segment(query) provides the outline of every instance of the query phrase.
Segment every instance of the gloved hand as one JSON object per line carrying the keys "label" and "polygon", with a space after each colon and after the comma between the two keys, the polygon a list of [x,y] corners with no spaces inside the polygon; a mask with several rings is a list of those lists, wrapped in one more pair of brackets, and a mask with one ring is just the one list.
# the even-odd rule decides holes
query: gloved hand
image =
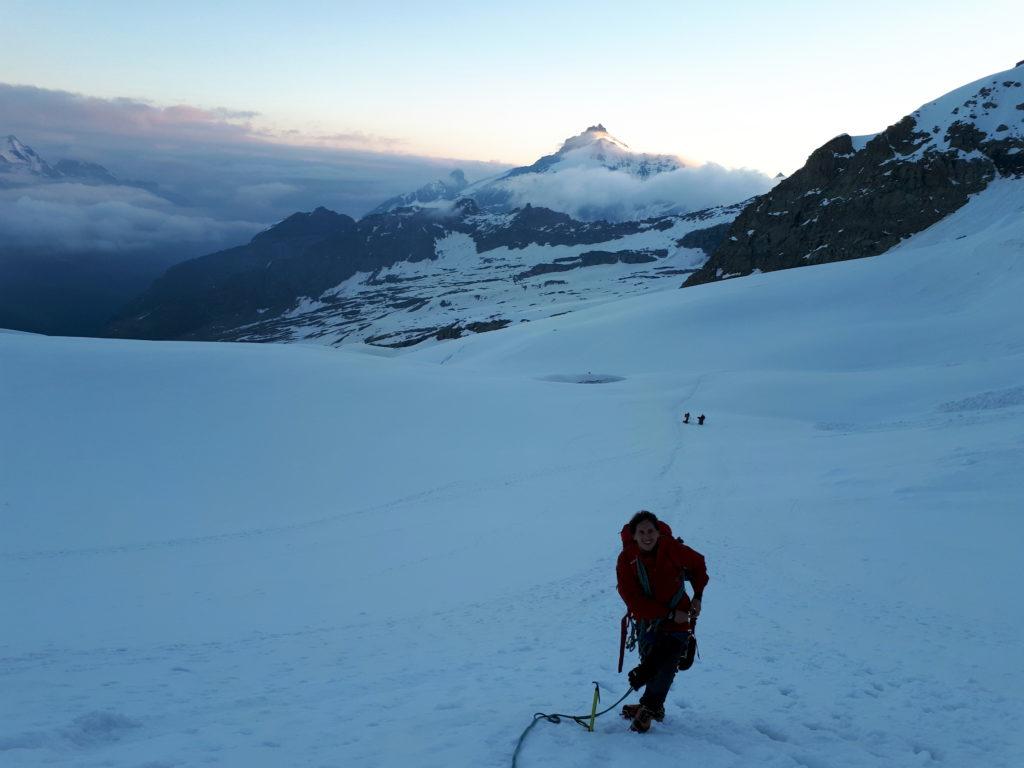
{"label": "gloved hand", "polygon": [[640,665],[629,671],[627,675],[631,688],[638,691],[644,687],[648,681],[646,673]]}

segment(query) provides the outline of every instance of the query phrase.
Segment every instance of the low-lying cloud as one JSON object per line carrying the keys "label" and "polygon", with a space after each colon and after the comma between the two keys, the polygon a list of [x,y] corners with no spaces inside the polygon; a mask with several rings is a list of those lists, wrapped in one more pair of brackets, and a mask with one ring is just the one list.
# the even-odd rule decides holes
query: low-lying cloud
{"label": "low-lying cloud", "polygon": [[500,182],[511,193],[513,207],[528,202],[568,213],[574,217],[589,220],[599,219],[624,220],[666,212],[687,212],[741,201],[770,190],[774,183],[773,179],[758,171],[747,169],[729,169],[713,163],[665,172],[643,179],[624,172],[600,168],[569,167],[554,173],[522,174]]}
{"label": "low-lying cloud", "polygon": [[51,183],[0,189],[0,235],[3,239],[3,250],[19,254],[33,252],[43,255],[64,255],[130,252],[144,259],[146,254],[177,246],[183,259],[196,255],[197,250],[225,247],[246,241],[264,227],[258,222],[220,220],[192,212],[184,212],[166,200],[144,190],[121,186],[93,186],[81,184]]}
{"label": "low-lying cloud", "polygon": [[[65,158],[101,164],[122,182],[121,186],[41,183],[1,178],[0,201],[0,250],[83,251],[175,250],[187,258],[246,241],[256,232],[294,213],[324,206],[358,218],[383,201],[449,174],[456,161],[397,154],[402,139],[357,132],[316,135],[293,130],[273,131],[257,126],[257,113],[181,105],[161,107],[130,98],[106,99],[59,91],[0,83],[0,139],[13,133],[52,165]],[[462,161],[456,164],[476,179],[495,174],[507,166]]]}
{"label": "low-lying cloud", "polygon": [[[391,196],[411,191],[460,167],[472,181],[494,175],[508,168],[497,164],[444,160],[397,154],[401,138],[376,136],[356,131],[318,136],[291,130],[274,132],[259,128],[257,113],[181,105],[161,107],[132,99],[106,99],[32,87],[0,84],[0,137],[13,133],[52,164],[66,158],[101,164],[121,181],[118,186],[4,180],[0,173],[0,248],[50,253],[171,251],[187,258],[247,241],[253,234],[295,212],[323,206],[358,218]],[[739,201],[770,189],[773,180],[754,170],[730,170],[710,164],[659,174],[646,180],[601,168],[562,168],[558,173],[524,174],[503,182],[515,205],[543,205],[585,219],[625,219],[671,211],[686,211]]]}

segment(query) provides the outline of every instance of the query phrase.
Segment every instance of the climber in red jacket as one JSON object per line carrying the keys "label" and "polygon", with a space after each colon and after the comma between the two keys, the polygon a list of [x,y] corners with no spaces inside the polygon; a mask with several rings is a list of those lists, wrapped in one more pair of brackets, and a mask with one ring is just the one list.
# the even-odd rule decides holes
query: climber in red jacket
{"label": "climber in red jacket", "polygon": [[[674,679],[681,658],[693,642],[693,625],[701,610],[701,600],[708,578],[704,557],[672,535],[671,528],[648,510],[635,514],[621,532],[623,547],[617,562],[617,589],[637,625],[641,663],[629,673],[630,684],[635,690],[646,689],[638,705],[626,705],[622,711],[623,716],[632,720],[631,729],[641,733],[648,731],[652,720],[662,721],[664,717],[664,702]],[[693,597],[687,596],[685,581],[692,583]]]}

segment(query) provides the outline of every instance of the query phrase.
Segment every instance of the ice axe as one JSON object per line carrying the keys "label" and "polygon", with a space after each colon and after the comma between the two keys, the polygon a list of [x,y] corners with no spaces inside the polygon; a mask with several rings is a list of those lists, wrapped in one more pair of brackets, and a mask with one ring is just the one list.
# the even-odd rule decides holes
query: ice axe
{"label": "ice axe", "polygon": [[600,701],[600,684],[596,681],[592,681],[595,687],[592,704],[592,709],[588,729],[589,733],[594,731],[594,723],[596,718],[597,708]]}

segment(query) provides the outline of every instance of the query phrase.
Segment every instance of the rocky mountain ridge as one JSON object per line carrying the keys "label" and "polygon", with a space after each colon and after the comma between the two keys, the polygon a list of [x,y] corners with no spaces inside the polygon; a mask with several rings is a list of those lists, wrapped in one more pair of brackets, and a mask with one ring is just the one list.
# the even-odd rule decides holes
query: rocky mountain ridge
{"label": "rocky mountain ridge", "polygon": [[911,113],[877,135],[864,137],[838,136],[813,152],[804,166],[748,206],[731,225],[723,241],[703,267],[687,279],[686,286],[768,271],[877,255],[949,215],[997,177],[1024,178],[1024,66],[1019,65],[957,89]]}
{"label": "rocky mountain ridge", "polygon": [[116,317],[109,334],[132,338],[273,341],[313,340],[333,345],[361,342],[396,347],[486,330],[566,311],[592,302],[673,286],[707,259],[700,243],[683,243],[688,234],[727,222],[739,212],[740,205],[638,222],[581,222],[559,212],[533,206],[500,215],[481,211],[471,199],[462,199],[445,209],[407,207],[357,220],[322,208],[294,215],[255,237],[250,243],[177,265]]}
{"label": "rocky mountain ridge", "polygon": [[562,312],[589,301],[666,287],[701,265],[711,244],[717,244],[723,224],[736,215],[741,205],[626,220],[583,220],[532,202],[515,206],[503,182],[530,178],[556,179],[567,168],[646,179],[683,168],[678,158],[633,153],[599,124],[564,142],[558,152],[493,179],[469,185],[461,171],[404,195],[391,198],[358,221],[323,208],[291,216],[242,245],[175,266],[113,319],[111,335],[147,338],[238,339],[254,341],[316,339],[333,345],[358,341],[397,347],[545,316],[554,304]]}
{"label": "rocky mountain ridge", "polygon": [[0,146],[0,173],[9,177],[18,176],[44,180],[67,180],[109,184],[119,183],[113,175],[101,165],[77,160],[63,159],[52,166],[33,149],[22,142],[15,135],[8,135]]}
{"label": "rocky mountain ridge", "polygon": [[[462,187],[463,176],[401,196],[359,221],[324,209],[292,216],[240,246],[176,266],[115,319],[112,336],[257,341],[313,341],[335,345],[359,342],[396,348],[493,329],[671,285],[683,275],[687,286],[755,273],[879,254],[952,213],[996,178],[1024,179],[1024,71],[1010,70],[972,83],[920,108],[876,136],[839,136],[812,153],[805,165],[765,194],[731,206],[631,220],[585,220],[529,202],[513,209],[480,190],[502,190],[493,181]],[[582,152],[586,162],[629,151],[598,125],[565,142],[560,152],[501,175],[500,181],[557,174],[566,157]],[[633,168],[638,173],[673,173],[673,165],[653,172],[642,157]]]}
{"label": "rocky mountain ridge", "polygon": [[120,179],[101,164],[81,160],[64,158],[51,165],[39,153],[13,135],[8,135],[0,144],[0,187],[14,187],[42,183],[73,183],[94,186],[122,186],[144,189],[154,194],[164,196],[155,183],[145,181]]}

